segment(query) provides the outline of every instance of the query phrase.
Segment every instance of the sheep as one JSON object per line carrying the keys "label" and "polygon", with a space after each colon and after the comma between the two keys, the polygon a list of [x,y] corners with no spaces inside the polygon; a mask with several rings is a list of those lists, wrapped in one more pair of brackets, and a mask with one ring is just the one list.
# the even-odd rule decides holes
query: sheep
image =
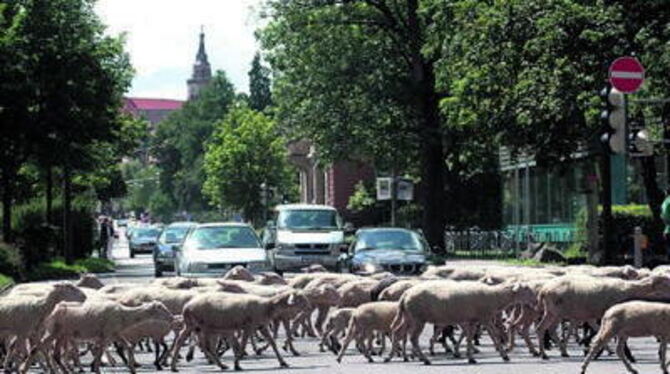
{"label": "sheep", "polygon": [[[472,356],[473,347],[472,342],[478,324],[482,324],[488,332],[503,360],[508,361],[508,357],[501,345],[501,340],[494,325],[494,319],[502,309],[510,305],[518,303],[528,304],[534,302],[534,293],[528,286],[517,283],[508,283],[492,286],[474,282],[432,281],[413,287],[405,292],[400,301],[399,311],[394,322],[393,347],[399,337],[406,331],[409,335],[413,350],[425,364],[431,364],[419,347],[418,339],[426,322],[442,326],[460,325],[467,339],[467,355],[470,363],[476,362]],[[386,360],[392,360],[394,349]]]}
{"label": "sheep", "polygon": [[276,273],[272,272],[263,272],[258,274],[258,278],[254,282],[263,285],[288,285],[288,282],[281,276]]}
{"label": "sheep", "polygon": [[382,291],[379,295],[378,299],[381,301],[398,301],[404,293],[406,291],[412,287],[416,285],[421,283],[421,280],[415,279],[411,279],[407,280],[401,280],[393,284],[387,288]]}
{"label": "sheep", "polygon": [[297,332],[297,328],[302,325],[304,329],[303,331],[311,331],[310,318],[314,310],[315,309],[327,311],[330,307],[338,305],[340,302],[340,293],[331,285],[326,284],[317,286],[305,288],[302,292],[307,298],[309,302],[309,305],[296,315],[293,321],[293,326],[290,335],[292,336]]}
{"label": "sheep", "polygon": [[328,271],[323,265],[317,264],[313,264],[308,266],[301,269],[301,272],[306,273],[327,273]]}
{"label": "sheep", "polygon": [[297,289],[301,289],[306,287],[313,282],[324,283],[328,283],[332,284],[337,287],[342,284],[348,281],[359,279],[361,277],[351,274],[327,273],[318,272],[314,273],[300,274],[288,281],[289,286]]}
{"label": "sheep", "polygon": [[103,284],[95,274],[85,273],[80,275],[80,279],[75,283],[76,286],[84,288],[97,289],[104,287],[104,282]]}
{"label": "sheep", "polygon": [[380,282],[373,279],[364,279],[350,282],[344,284],[338,288],[338,292],[340,295],[340,302],[338,307],[356,307],[364,303],[372,301],[372,291]]}
{"label": "sheep", "polygon": [[223,275],[222,279],[227,280],[240,280],[244,281],[253,282],[255,279],[253,274],[243,266],[237,265],[231,269]]}
{"label": "sheep", "polygon": [[341,346],[336,338],[344,333],[349,323],[352,314],[355,308],[341,308],[332,311],[328,316],[324,325],[324,331],[319,346],[321,352],[324,352],[324,346],[326,346],[333,351],[336,355],[341,347]]}
{"label": "sheep", "polygon": [[[240,370],[239,361],[241,357],[241,350],[233,334],[239,329],[248,334],[252,333],[257,329],[270,344],[282,368],[288,366],[277,349],[274,339],[266,326],[286,308],[302,308],[309,304],[305,296],[291,291],[267,298],[251,295],[235,295],[234,297],[210,293],[197,296],[186,304],[183,309],[184,327],[180,332],[173,345],[171,368],[173,372],[177,372],[177,353],[184,340],[194,332],[198,334],[200,342],[208,342],[208,337],[204,334],[222,334],[233,347],[235,354],[234,368]],[[201,347],[210,360],[215,363],[223,370],[227,368],[211,350],[207,343]]]}
{"label": "sheep", "polygon": [[189,289],[195,287],[207,285],[211,285],[215,282],[209,282],[205,279],[199,279],[180,277],[170,277],[166,278],[155,279],[152,283],[152,285],[175,289]]}
{"label": "sheep", "polygon": [[226,280],[218,280],[217,284],[222,291],[235,292],[240,289],[247,293],[259,296],[264,296],[268,297],[289,291],[292,288],[288,286],[266,286],[244,281]]}
{"label": "sheep", "polygon": [[85,294],[75,286],[69,283],[57,283],[48,286],[49,290],[44,296],[16,295],[0,298],[0,336],[7,337],[16,337],[8,349],[4,364],[5,369],[10,368],[19,349],[25,348],[25,342],[30,339],[34,340],[39,338],[45,318],[60,301],[72,301],[83,302],[86,298]]}
{"label": "sheep", "polygon": [[559,340],[554,329],[561,320],[580,321],[591,321],[600,319],[608,308],[622,301],[637,297],[651,296],[656,293],[670,293],[670,278],[663,276],[654,275],[641,280],[629,281],[613,278],[608,278],[577,276],[568,276],[549,281],[540,290],[538,300],[544,311],[542,319],[536,328],[539,340],[540,356],[544,359],[548,359],[542,341],[547,330],[554,340],[558,342],[562,357],[568,357],[565,341]]}
{"label": "sheep", "polygon": [[616,352],[630,373],[637,374],[624,353],[626,342],[629,337],[636,337],[655,336],[660,343],[660,348],[659,352],[661,369],[664,374],[668,373],[666,358],[667,343],[670,339],[670,330],[667,325],[670,320],[670,304],[663,302],[635,301],[628,301],[611,307],[604,313],[601,323],[601,327],[595,338],[591,348],[581,367],[581,373],[584,374],[589,364],[609,341],[614,337],[618,338]]}
{"label": "sheep", "polygon": [[[168,356],[169,350],[164,338],[173,331],[179,332],[183,327],[183,320],[181,316],[177,316],[172,321],[164,319],[151,319],[141,322],[123,330],[119,335],[124,340],[130,345],[132,351],[134,347],[143,339],[147,337],[151,339],[154,344],[155,357],[154,364],[157,370],[162,370],[162,364]],[[126,363],[127,361],[120,346],[117,346],[117,352]],[[162,354],[159,352],[161,347],[164,349]]]}
{"label": "sheep", "polygon": [[165,305],[168,310],[174,315],[178,315],[182,313],[183,306],[193,298],[199,294],[190,290],[173,289],[156,287],[144,287],[142,288],[137,288],[127,291],[120,295],[117,301],[126,306],[138,306],[145,302],[158,301]]}
{"label": "sheep", "polygon": [[116,284],[112,284],[106,285],[98,290],[98,292],[105,294],[114,294],[123,293],[123,292],[137,288],[137,284],[129,283],[114,283]]}
{"label": "sheep", "polygon": [[[370,363],[374,361],[371,356],[372,352],[372,345],[374,338],[374,331],[382,332],[382,352],[385,339],[383,335],[391,334],[392,323],[398,311],[398,302],[376,301],[378,302],[370,302],[360,305],[352,312],[346,336],[341,348],[337,357],[337,362],[340,363],[345,352],[351,341],[355,338],[359,344],[363,349],[363,353]],[[393,345],[391,349],[393,351],[396,345]],[[363,344],[367,340],[367,345]]]}
{"label": "sheep", "polygon": [[433,266],[429,266],[427,270],[419,276],[423,279],[431,279],[440,278],[454,280],[478,280],[487,275],[486,272],[486,268],[481,267],[463,268],[456,268],[448,266],[443,266],[437,267]]}
{"label": "sheep", "polygon": [[74,305],[66,303],[59,303],[45,320],[46,336],[35,346],[31,349],[30,353],[21,366],[21,373],[27,372],[32,358],[37,352],[41,351],[52,343],[56,342],[54,357],[60,368],[67,372],[60,359],[60,347],[71,341],[88,341],[93,342],[93,369],[96,373],[100,373],[100,358],[105,348],[112,342],[118,342],[125,346],[129,353],[128,367],[131,373],[135,373],[134,359],[131,351],[122,337],[122,332],[136,325],[149,320],[173,321],[173,316],[161,302],[153,302],[134,307],[127,307],[115,302],[107,301],[96,303],[84,303],[80,305]]}

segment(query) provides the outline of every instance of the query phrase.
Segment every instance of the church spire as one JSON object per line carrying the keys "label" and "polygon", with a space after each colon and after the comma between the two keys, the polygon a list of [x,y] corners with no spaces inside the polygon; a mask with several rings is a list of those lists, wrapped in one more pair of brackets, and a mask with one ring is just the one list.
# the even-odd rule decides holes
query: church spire
{"label": "church spire", "polygon": [[187,81],[188,89],[188,96],[189,100],[196,98],[203,87],[207,85],[211,80],[212,73],[205,47],[205,38],[204,27],[201,27],[200,38],[198,50],[193,68],[192,78]]}

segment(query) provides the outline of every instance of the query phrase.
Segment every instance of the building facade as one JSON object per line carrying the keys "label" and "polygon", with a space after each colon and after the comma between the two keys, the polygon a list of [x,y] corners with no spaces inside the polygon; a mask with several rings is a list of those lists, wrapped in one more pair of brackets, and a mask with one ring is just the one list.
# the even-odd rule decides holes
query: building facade
{"label": "building facade", "polygon": [[353,161],[340,161],[326,165],[319,161],[318,155],[314,146],[310,141],[304,140],[293,141],[288,143],[289,161],[298,169],[300,176],[300,203],[325,204],[334,207],[346,217],[350,214],[347,209],[349,198],[354,192],[356,185],[361,181],[365,182],[372,181],[375,177],[374,169],[364,163]]}

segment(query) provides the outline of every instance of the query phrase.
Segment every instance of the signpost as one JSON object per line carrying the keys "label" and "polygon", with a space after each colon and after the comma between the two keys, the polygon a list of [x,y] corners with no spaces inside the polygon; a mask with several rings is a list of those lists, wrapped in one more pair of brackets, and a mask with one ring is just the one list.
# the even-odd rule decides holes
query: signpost
{"label": "signpost", "polygon": [[644,82],[645,76],[645,70],[641,63],[635,57],[619,57],[610,65],[609,72],[609,80],[612,86],[623,93],[633,93],[637,91]]}

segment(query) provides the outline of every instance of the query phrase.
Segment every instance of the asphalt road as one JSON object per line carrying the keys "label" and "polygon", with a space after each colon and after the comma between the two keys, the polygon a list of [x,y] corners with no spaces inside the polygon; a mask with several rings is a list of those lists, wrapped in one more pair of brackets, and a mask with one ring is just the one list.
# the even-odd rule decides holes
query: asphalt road
{"label": "asphalt road", "polygon": [[[476,354],[477,364],[467,364],[466,359],[457,359],[444,355],[440,348],[431,365],[427,366],[415,361],[407,363],[399,361],[388,363],[381,363],[379,358],[371,365],[351,347],[341,364],[337,363],[333,353],[319,353],[316,338],[298,339],[296,347],[302,356],[294,357],[285,352],[281,352],[291,367],[280,371],[287,373],[313,373],[382,374],[397,373],[401,374],[444,373],[498,374],[506,372],[524,374],[538,373],[549,374],[579,373],[583,355],[580,348],[573,344],[570,348],[571,358],[560,358],[556,349],[549,351],[550,360],[544,361],[529,355],[523,347],[518,347],[510,355],[511,361],[505,364],[495,351],[489,340],[484,339],[480,354]],[[104,283],[127,282],[147,283],[153,279],[153,269],[150,255],[139,255],[134,259],[129,259],[126,242],[121,240],[114,249],[113,254],[118,265],[117,273],[105,276]],[[629,344],[638,361],[634,366],[641,373],[655,373],[661,371],[657,356],[658,345],[652,338],[630,339]],[[265,372],[279,370],[279,365],[269,349],[261,357],[251,356],[240,363],[244,371],[257,372]],[[592,363],[587,373],[600,374],[626,373],[624,366],[616,357],[603,355],[601,359]],[[179,369],[181,373],[196,373],[221,372],[215,366],[207,364],[201,354],[197,352],[195,360],[189,363],[180,362]],[[144,352],[138,352],[135,357],[142,366],[137,372],[156,372],[151,364],[154,355]],[[112,373],[128,372],[124,367],[106,367],[103,372]],[[232,367],[231,354],[227,352],[222,359]],[[428,339],[426,330],[422,339],[424,346]]]}

